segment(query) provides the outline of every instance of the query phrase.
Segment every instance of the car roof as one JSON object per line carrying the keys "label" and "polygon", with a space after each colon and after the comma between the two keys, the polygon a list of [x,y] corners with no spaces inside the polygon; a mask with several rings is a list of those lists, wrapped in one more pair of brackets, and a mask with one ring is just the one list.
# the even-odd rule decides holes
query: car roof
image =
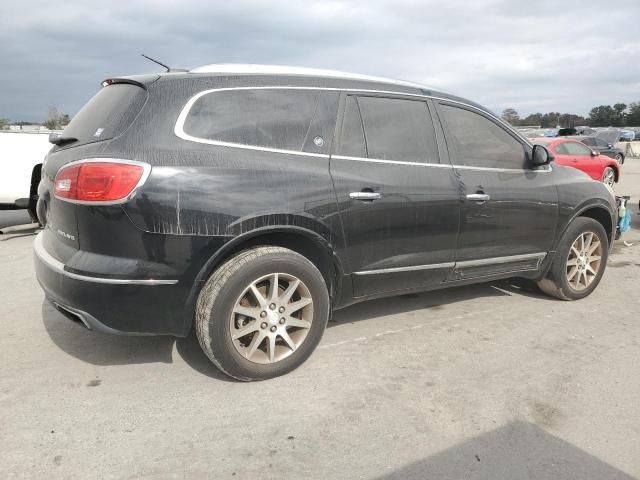
{"label": "car roof", "polygon": [[442,89],[403,80],[331,70],[279,65],[245,64],[211,64],[198,67],[188,71],[180,71],[176,70],[155,74],[119,76],[111,78],[120,81],[131,81],[147,86],[158,81],[176,79],[202,80],[201,86],[205,86],[211,77],[228,77],[231,83],[238,83],[247,86],[254,82],[241,77],[255,77],[255,85],[274,85],[274,79],[284,85],[295,87],[329,88],[338,89],[374,90],[400,94],[407,94],[431,97],[459,103],[473,107],[486,113],[498,120],[506,124],[497,114],[480,104]]}
{"label": "car roof", "polygon": [[[301,76],[366,81],[390,84],[422,89],[434,90],[432,87],[414,82],[383,77],[360,74],[334,70],[281,65],[251,64],[209,64],[189,70],[190,73],[230,74],[251,75],[274,75]],[[440,89],[435,89],[436,90],[446,92]]]}

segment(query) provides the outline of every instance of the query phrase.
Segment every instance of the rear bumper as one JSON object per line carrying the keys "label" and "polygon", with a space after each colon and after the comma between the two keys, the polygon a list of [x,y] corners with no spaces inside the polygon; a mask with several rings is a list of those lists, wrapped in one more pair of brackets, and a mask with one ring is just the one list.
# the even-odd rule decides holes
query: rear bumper
{"label": "rear bumper", "polygon": [[41,233],[34,239],[34,264],[37,278],[47,297],[59,310],[78,319],[89,329],[113,334],[130,335],[158,335],[165,334],[183,336],[185,327],[184,308],[188,291],[178,280],[125,278],[109,278],[77,274],[66,270],[65,265],[49,254],[44,247]]}

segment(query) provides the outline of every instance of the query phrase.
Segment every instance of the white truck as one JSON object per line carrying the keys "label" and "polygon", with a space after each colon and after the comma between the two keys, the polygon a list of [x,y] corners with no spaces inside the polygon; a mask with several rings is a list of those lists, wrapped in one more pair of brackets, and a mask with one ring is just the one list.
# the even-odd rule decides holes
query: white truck
{"label": "white truck", "polygon": [[49,142],[49,132],[41,133],[6,131],[0,131],[0,162],[1,167],[0,182],[0,210],[15,209],[28,209],[33,222],[37,222],[35,210],[37,199],[37,190],[41,175],[41,169],[44,158],[52,146]]}

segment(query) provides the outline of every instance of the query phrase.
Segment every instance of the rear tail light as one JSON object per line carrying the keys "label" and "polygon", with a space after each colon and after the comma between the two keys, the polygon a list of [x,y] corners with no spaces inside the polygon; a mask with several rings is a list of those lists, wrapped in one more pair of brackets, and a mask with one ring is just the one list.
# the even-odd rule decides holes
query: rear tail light
{"label": "rear tail light", "polygon": [[135,190],[144,183],[150,171],[150,166],[146,163],[125,160],[103,159],[91,159],[72,163],[65,166],[58,171],[54,184],[54,195],[60,199],[77,203],[101,204],[110,204],[121,203],[130,199]]}

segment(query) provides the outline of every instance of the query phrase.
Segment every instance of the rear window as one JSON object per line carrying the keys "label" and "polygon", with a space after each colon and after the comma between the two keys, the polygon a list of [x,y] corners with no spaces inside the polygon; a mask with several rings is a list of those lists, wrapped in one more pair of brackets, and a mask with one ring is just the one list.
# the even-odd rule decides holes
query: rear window
{"label": "rear window", "polygon": [[148,93],[142,88],[135,85],[121,83],[123,84],[113,84],[102,88],[73,118],[63,132],[63,136],[76,138],[79,140],[69,145],[71,147],[94,142],[107,140],[119,136],[129,127],[143,106]]}
{"label": "rear window", "polygon": [[191,108],[184,122],[183,131],[188,135],[200,139],[267,148],[296,151],[302,151],[312,134],[311,123],[320,105],[320,92],[313,90],[304,90],[249,89],[245,90],[233,90],[208,93],[197,99]]}

